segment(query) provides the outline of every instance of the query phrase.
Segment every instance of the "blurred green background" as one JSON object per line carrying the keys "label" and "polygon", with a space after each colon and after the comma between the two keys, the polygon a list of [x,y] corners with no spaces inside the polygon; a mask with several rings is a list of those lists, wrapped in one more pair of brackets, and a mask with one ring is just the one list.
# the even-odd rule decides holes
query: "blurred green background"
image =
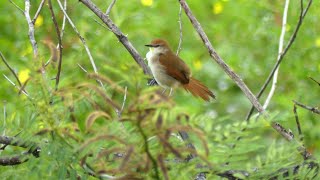
{"label": "blurred green background", "polygon": [[[187,0],[189,5],[194,14],[201,24],[216,50],[225,61],[243,80],[255,95],[258,92],[274,65],[277,57],[280,32],[284,4],[284,0],[261,0],[257,1],[243,0]],[[284,126],[291,129],[297,136],[292,99],[314,107],[319,107],[319,86],[307,77],[312,77],[320,82],[320,50],[320,1],[314,1],[306,17],[295,41],[281,64],[275,93],[267,110],[273,114],[273,120],[282,121]],[[234,122],[243,122],[251,106],[249,101],[235,84],[211,58],[201,40],[183,11],[182,18],[183,36],[180,56],[191,68],[194,77],[200,80],[216,93],[217,99],[207,103],[195,98],[182,90],[176,90],[172,97],[176,103],[176,107],[179,111],[195,114],[207,114],[217,120],[224,118],[230,119]],[[81,3],[75,0],[68,2],[67,11],[70,17],[86,41],[98,68],[99,73],[111,79],[123,87],[129,84],[128,91],[134,92],[143,89],[147,89],[147,77],[143,76],[142,71],[113,33],[94,21],[99,19],[86,7]],[[179,41],[179,4],[177,0],[118,0],[110,14],[111,18],[144,58],[148,50],[144,45],[149,43],[153,38],[162,38],[168,40],[175,52]],[[17,73],[22,78],[22,74],[32,70],[34,65],[32,49],[28,36],[28,26],[24,16],[19,10],[8,1],[0,1],[0,50]],[[88,56],[81,42],[69,24],[67,22],[63,38],[63,58],[60,87],[83,82],[87,75],[76,64],[81,65],[90,72],[93,72]],[[45,5],[35,26],[35,37],[38,43],[40,57],[45,61],[50,58],[50,49],[40,41],[48,39],[56,44],[58,42],[48,6]],[[307,148],[319,158],[319,151],[320,125],[319,116],[298,107],[298,113]],[[3,77],[3,73],[14,81],[14,78],[2,61],[0,67],[0,94],[1,108],[5,103],[9,116],[26,107],[21,102],[24,97],[17,95],[18,91]],[[299,17],[300,1],[291,1],[289,6],[285,46],[294,30]],[[64,17],[56,1],[52,1],[60,28]],[[94,2],[101,10],[105,12],[111,1],[94,0]],[[31,18],[36,11],[40,0],[32,0]],[[24,1],[13,1],[20,7],[24,10]],[[263,103],[270,85],[259,102]],[[120,76],[112,71],[120,72],[127,77]],[[52,71],[49,76],[55,77],[56,71]],[[122,96],[114,96],[121,102]],[[52,80],[52,88],[56,81]]]}

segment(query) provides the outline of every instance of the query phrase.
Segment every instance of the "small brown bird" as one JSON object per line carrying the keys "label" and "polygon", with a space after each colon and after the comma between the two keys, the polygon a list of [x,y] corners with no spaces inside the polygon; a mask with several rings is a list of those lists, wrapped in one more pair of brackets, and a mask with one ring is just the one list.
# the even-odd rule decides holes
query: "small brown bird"
{"label": "small brown bird", "polygon": [[150,47],[150,51],[145,55],[147,56],[148,64],[151,70],[154,77],[158,84],[166,89],[170,87],[170,95],[173,88],[181,86],[187,91],[191,92],[193,96],[200,97],[206,101],[210,101],[210,97],[215,98],[215,95],[204,85],[199,81],[191,77],[191,73],[189,68],[182,59],[175,55],[175,54],[170,48],[168,44],[165,40],[159,39],[155,39],[149,44],[144,46]]}

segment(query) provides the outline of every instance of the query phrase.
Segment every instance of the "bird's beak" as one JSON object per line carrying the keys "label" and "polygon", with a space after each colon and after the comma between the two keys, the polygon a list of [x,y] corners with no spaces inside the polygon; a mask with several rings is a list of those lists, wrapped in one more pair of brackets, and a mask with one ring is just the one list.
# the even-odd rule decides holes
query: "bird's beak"
{"label": "bird's beak", "polygon": [[151,47],[155,47],[151,44],[148,44],[144,46]]}

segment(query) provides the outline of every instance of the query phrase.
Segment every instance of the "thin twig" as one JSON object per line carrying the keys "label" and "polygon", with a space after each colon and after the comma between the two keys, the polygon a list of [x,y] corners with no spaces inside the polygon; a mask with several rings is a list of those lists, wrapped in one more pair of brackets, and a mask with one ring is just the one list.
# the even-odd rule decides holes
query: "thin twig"
{"label": "thin twig", "polygon": [[[63,19],[61,30],[61,36],[60,34],[61,38],[61,40],[64,34],[64,32],[66,21],[66,17],[64,14]],[[67,0],[64,0],[64,10],[67,11]]]}
{"label": "thin twig", "polygon": [[92,18],[94,21],[104,28],[112,32],[112,30],[108,27],[104,26],[103,24],[96,20],[97,19]]}
{"label": "thin twig", "polygon": [[3,55],[1,51],[0,52],[0,56],[2,60],[10,71],[14,76],[18,83],[21,88],[22,85],[17,75],[13,69],[8,63],[4,56]]}
{"label": "thin twig", "polygon": [[296,104],[294,105],[297,105],[314,113],[319,114],[320,114],[320,110],[316,107],[314,107],[308,106],[294,100],[292,101]]}
{"label": "thin twig", "polygon": [[314,78],[310,77],[309,78],[319,85],[320,87],[320,82],[316,81]]}
{"label": "thin twig", "polygon": [[127,85],[125,88],[124,98],[123,96],[123,102],[120,110],[117,112],[118,118],[121,118],[122,113],[124,109],[125,104],[127,96]]}
{"label": "thin twig", "polygon": [[88,73],[88,71],[78,63],[76,64],[86,73]]}
{"label": "thin twig", "polygon": [[[21,90],[26,96],[27,94],[27,93],[20,81],[17,75],[13,69],[8,63],[4,56],[3,55],[1,51],[0,52],[0,56],[2,60],[6,65],[12,74],[13,74],[19,85],[19,87],[17,87],[13,82],[13,85],[19,89],[19,93]],[[4,75],[9,81],[9,82],[12,80],[10,80]]]}
{"label": "thin twig", "polygon": [[42,0],[38,8],[36,13],[35,14],[33,20],[32,18],[32,22],[34,25],[38,17],[39,16],[42,9],[44,5],[46,0]]}
{"label": "thin twig", "polygon": [[[291,37],[290,38],[288,43],[286,47],[280,55],[279,60],[277,61],[265,82],[256,96],[257,98],[258,99],[259,99],[267,87],[271,80],[276,70],[282,61],[284,57],[288,51],[295,40],[299,30],[301,26],[305,16],[307,13],[311,5],[313,0],[309,0],[307,7],[305,10],[300,12],[300,16],[298,22],[294,31]],[[254,106],[253,105],[247,115],[246,120],[249,120],[254,110]]]}
{"label": "thin twig", "polygon": [[21,14],[24,14],[24,10],[23,10],[16,4],[11,0],[8,0],[21,12],[23,13]]}
{"label": "thin twig", "polygon": [[[280,56],[283,50],[284,39],[286,31],[287,17],[289,4],[290,0],[286,0],[285,3],[283,14],[282,25],[281,36],[280,34],[279,43],[278,52],[277,61],[279,61]],[[264,109],[268,109],[267,108],[270,102],[272,97],[273,97],[276,87],[277,83],[278,74],[280,66],[278,66],[274,74],[273,79],[272,85],[269,93],[267,97],[263,106]]]}
{"label": "thin twig", "polygon": [[59,54],[58,70],[55,80],[56,80],[55,87],[56,91],[58,88],[58,87],[60,79],[61,70],[62,62],[62,43],[61,36],[58,24],[56,20],[56,19],[52,6],[51,0],[48,0],[49,9],[51,13],[52,20],[54,24],[55,27],[58,40]]}
{"label": "thin twig", "polygon": [[33,49],[33,53],[35,58],[39,57],[38,56],[38,48],[37,43],[35,39],[34,32],[34,24],[33,24],[29,13],[30,9],[30,0],[25,0],[25,9],[24,14],[26,18],[29,28],[29,33],[28,31],[30,41]]}
{"label": "thin twig", "polygon": [[182,25],[182,8],[180,4],[179,15],[179,21],[178,19],[179,27],[179,34],[180,32],[179,37],[179,42],[176,54],[177,56],[181,50],[182,38],[183,38]]}
{"label": "thin twig", "polygon": [[94,3],[89,0],[78,0],[81,2],[85,5],[101,19],[111,30],[117,37],[119,40],[125,47],[134,59],[140,66],[145,74],[151,75],[151,72],[147,65],[145,64],[143,59],[139,54],[135,48],[128,40],[128,39],[113,22],[110,18],[99,9]]}
{"label": "thin twig", "polygon": [[[3,74],[4,77],[15,87],[20,91],[22,89],[20,88],[13,82],[5,75]],[[28,93],[23,90],[22,93],[26,95],[28,97],[30,96],[27,94]]]}
{"label": "thin twig", "polygon": [[295,117],[297,127],[299,136],[300,138],[301,143],[303,140],[302,132],[300,124],[299,119],[297,112],[297,108],[295,104],[294,103],[293,110]]}
{"label": "thin twig", "polygon": [[234,72],[231,69],[217,53],[213,47],[206,34],[198,21],[192,13],[188,5],[185,0],[179,0],[180,3],[191,22],[196,31],[197,31],[203,42],[207,48],[212,59],[216,61],[220,66],[229,76],[237,85],[244,93],[246,96],[258,111],[258,112],[263,114],[264,110],[262,106],[258,101],[256,97],[254,96],[250,90],[238,75]]}
{"label": "thin twig", "polygon": [[[117,113],[119,119],[119,121],[122,115],[122,111],[123,112],[127,96],[127,87],[126,85],[123,99],[122,105],[120,110],[118,109],[116,109],[116,113]],[[125,131],[125,127],[123,123],[124,122],[121,122],[122,130]]]}
{"label": "thin twig", "polygon": [[105,14],[109,16],[110,13],[112,8],[116,2],[116,0],[113,0],[107,9]]}
{"label": "thin twig", "polygon": [[[61,10],[63,11],[64,15],[67,19],[69,23],[72,27],[76,33],[83,44],[88,55],[92,66],[95,73],[98,74],[98,71],[92,56],[90,51],[87,45],[85,40],[80,34],[78,30],[70,18],[67,14],[62,5],[60,1],[61,0],[57,0],[57,1],[59,5]],[[98,81],[102,88],[104,88],[103,84],[100,80]]]}

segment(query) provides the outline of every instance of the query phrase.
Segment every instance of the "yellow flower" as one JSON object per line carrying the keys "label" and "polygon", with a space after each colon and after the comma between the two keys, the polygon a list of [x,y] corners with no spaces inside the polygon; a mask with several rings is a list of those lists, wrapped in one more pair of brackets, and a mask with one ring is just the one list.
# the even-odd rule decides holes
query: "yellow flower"
{"label": "yellow flower", "polygon": [[317,37],[315,41],[316,48],[317,46],[319,49],[320,45],[320,37]]}
{"label": "yellow flower", "polygon": [[213,4],[213,6],[212,10],[213,14],[220,14],[223,10],[223,4],[221,2],[217,2]]}
{"label": "yellow flower", "polygon": [[141,0],[141,4],[144,6],[152,6],[153,2],[153,0]]}
{"label": "yellow flower", "polygon": [[202,67],[202,62],[201,61],[197,59],[198,60],[193,61],[193,65],[196,70],[200,70]]}
{"label": "yellow flower", "polygon": [[23,84],[28,80],[30,76],[29,77],[30,70],[29,69],[25,69],[19,72],[18,77],[21,83]]}
{"label": "yellow flower", "polygon": [[44,20],[42,16],[40,15],[39,14],[38,18],[37,18],[35,23],[35,27],[39,27],[43,24],[43,20]]}

